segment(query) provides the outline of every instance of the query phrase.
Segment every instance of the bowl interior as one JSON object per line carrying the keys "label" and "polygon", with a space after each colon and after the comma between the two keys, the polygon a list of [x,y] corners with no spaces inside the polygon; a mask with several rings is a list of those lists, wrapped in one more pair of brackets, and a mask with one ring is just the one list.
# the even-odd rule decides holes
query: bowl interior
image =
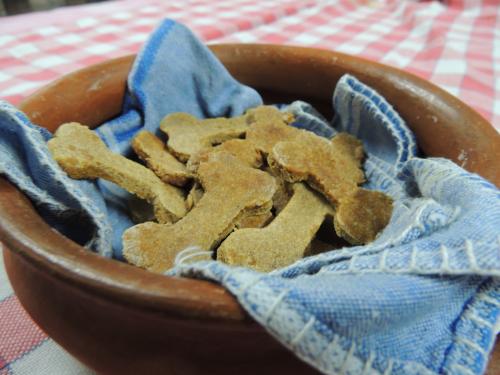
{"label": "bowl interior", "polygon": [[[257,89],[268,102],[288,102],[299,99],[310,102],[326,115],[331,115],[331,95],[338,79],[345,73],[352,74],[384,95],[401,115],[416,134],[420,148],[426,155],[446,157],[500,185],[500,172],[495,166],[500,157],[500,137],[488,122],[465,104],[435,86],[412,75],[386,66],[343,54],[326,51],[295,47],[260,45],[216,45],[211,48],[236,79]],[[41,219],[27,199],[5,179],[0,178],[0,232],[7,247],[41,268],[49,270],[52,274],[70,284],[119,303],[133,304],[136,308],[165,312],[176,316],[248,322],[248,318],[231,295],[221,287],[205,281],[171,278],[154,274],[126,264],[103,258],[86,250],[54,231]],[[34,122],[53,131],[63,122],[77,121],[93,127],[119,114],[125,90],[127,76],[134,58],[130,55],[87,68],[64,77],[36,93],[19,106]],[[465,154],[467,159],[459,159]]]}

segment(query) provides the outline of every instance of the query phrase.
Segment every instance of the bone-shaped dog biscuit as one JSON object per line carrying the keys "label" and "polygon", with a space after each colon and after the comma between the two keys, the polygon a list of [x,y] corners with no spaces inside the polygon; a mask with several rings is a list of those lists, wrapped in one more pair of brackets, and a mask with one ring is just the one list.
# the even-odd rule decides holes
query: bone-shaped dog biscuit
{"label": "bone-shaped dog biscuit", "polygon": [[[266,156],[270,153],[275,144],[282,141],[292,140],[304,132],[304,131],[293,127],[289,125],[294,119],[293,115],[285,112],[281,112],[274,107],[266,106],[261,106],[246,112],[252,122],[250,129],[247,132],[245,140]],[[271,168],[267,167],[265,170],[275,177],[277,182],[277,189],[273,201],[273,207],[278,214],[287,203],[290,196],[288,189],[288,183],[283,181],[282,177]]]}
{"label": "bone-shaped dog biscuit", "polygon": [[[218,146],[211,148],[205,148],[192,155],[187,164],[188,170],[194,174],[200,161],[205,160],[213,152],[227,151],[249,165],[257,168],[262,165],[262,154],[266,154],[270,152],[273,146],[278,142],[283,140],[292,139],[304,131],[288,126],[295,119],[291,113],[283,112],[272,106],[261,106],[247,111],[245,115],[250,126],[247,131],[246,140],[236,139],[227,141]],[[286,183],[269,169],[265,169],[276,177],[277,189],[273,201],[273,206],[278,213],[287,203],[290,195],[287,190]],[[265,225],[271,218],[268,212],[267,218],[261,217],[249,218],[243,223],[241,223],[242,227],[248,227]]]}
{"label": "bone-shaped dog biscuit", "polygon": [[268,158],[269,163],[275,170],[279,170],[286,181],[305,181],[312,187],[319,191],[336,207],[335,220],[335,227],[337,234],[354,244],[363,244],[374,240],[376,236],[387,224],[392,213],[392,199],[381,192],[374,192],[362,189],[357,186],[365,180],[361,167],[363,155],[361,142],[348,134],[339,134],[331,142],[313,134],[304,134],[290,141],[277,143]]}
{"label": "bone-shaped dog biscuit", "polygon": [[261,116],[260,120],[253,123],[246,135],[246,140],[254,144],[257,149],[266,155],[270,153],[276,143],[289,140],[292,140],[305,131],[292,127],[278,117],[273,115],[267,120]]}
{"label": "bone-shaped dog biscuit", "polygon": [[[251,142],[260,151],[266,155],[270,154],[273,148],[278,142],[291,141],[305,133],[310,133],[302,130],[289,125],[294,119],[293,115],[289,113],[283,113],[273,107],[259,107],[246,112],[253,122],[251,127],[247,132],[246,141]],[[276,178],[278,185],[277,190],[273,199],[273,203],[276,213],[279,213],[287,203],[290,197],[288,186],[288,182],[284,181],[280,173],[269,167],[266,170]]]}
{"label": "bone-shaped dog biscuit", "polygon": [[157,137],[153,134],[147,131],[141,131],[133,138],[131,145],[135,152],[160,179],[165,182],[178,186],[184,186],[192,176],[188,172],[185,165],[179,161],[167,151],[164,143]]}
{"label": "bone-shaped dog biscuit", "polygon": [[334,137],[332,138],[331,143],[334,148],[340,152],[351,157],[356,161],[358,166],[361,167],[361,163],[364,157],[364,151],[363,146],[360,140],[353,136],[347,133],[339,133]]}
{"label": "bone-shaped dog biscuit", "polygon": [[289,125],[294,121],[294,115],[289,112],[283,112],[279,110],[274,106],[264,105],[265,106],[260,106],[247,110],[246,115],[250,123],[273,123]]}
{"label": "bone-shaped dog biscuit", "polygon": [[262,156],[251,142],[243,139],[231,139],[217,146],[210,148],[205,148],[197,152],[191,156],[187,164],[187,168],[190,172],[195,173],[200,163],[200,162],[208,160],[209,154],[219,152],[226,152],[234,156],[244,163],[252,167],[257,168],[261,166],[263,162]]}
{"label": "bone-shaped dog biscuit", "polygon": [[164,225],[153,223],[146,223],[140,224],[126,230],[123,236],[124,256],[132,264],[158,272],[164,271],[172,266],[176,255],[188,246],[197,246],[205,250],[212,250],[225,237],[233,230],[236,222],[248,214],[255,214],[269,210],[275,189],[274,179],[265,172],[246,166],[233,156],[226,153],[217,153],[210,156],[208,162],[202,162],[198,169],[198,176],[205,191],[201,199],[196,205],[186,216],[176,223],[171,225]]}
{"label": "bone-shaped dog biscuit", "polygon": [[[187,164],[187,169],[195,175],[200,163],[208,160],[209,156],[215,153],[223,152],[231,154],[245,164],[251,167],[257,168],[261,166],[263,161],[262,154],[256,149],[252,143],[242,139],[232,139],[215,147],[205,148],[197,152],[191,156]],[[239,220],[236,224],[236,228],[261,227],[267,224],[274,217],[269,210],[268,212],[247,216]],[[189,210],[195,205],[201,196],[195,184],[188,195],[186,202]]]}
{"label": "bone-shaped dog biscuit", "polygon": [[246,115],[230,118],[218,118],[201,120],[191,115],[184,113],[173,113],[165,117],[161,122],[160,129],[168,135],[167,147],[171,153],[183,162],[187,162],[191,155],[204,148],[219,144],[230,139],[237,138],[244,135],[249,126],[249,119]]}
{"label": "bone-shaped dog biscuit", "polygon": [[[188,161],[187,168],[191,173],[195,174],[200,163],[208,160],[209,156],[215,153],[223,152],[231,154],[245,164],[251,167],[256,168],[260,167],[263,163],[263,159],[262,155],[251,142],[243,139],[231,139],[217,146],[203,149],[192,155]],[[267,224],[273,217],[271,211],[247,216],[239,220],[236,224],[236,228],[259,228]],[[189,210],[197,201],[197,190],[191,190],[186,200]],[[277,189],[275,196],[279,193]],[[277,183],[281,180],[277,179]],[[277,188],[281,187],[278,184]],[[273,202],[275,201],[273,197]]]}
{"label": "bone-shaped dog biscuit", "polygon": [[387,225],[391,217],[393,203],[390,197],[381,192],[362,189],[358,189],[354,194],[343,198],[337,208],[334,217],[334,224],[335,230],[340,237],[344,238],[349,242],[353,244],[364,244],[373,241],[378,233]]}
{"label": "bone-shaped dog biscuit", "polygon": [[[244,131],[251,131],[253,135],[250,140],[230,139],[215,147],[206,147],[212,145],[213,141],[208,142],[204,139],[204,147],[189,145],[198,149],[198,152],[192,153],[187,165],[189,170],[194,172],[201,161],[206,159],[208,155],[213,152],[228,152],[249,165],[257,168],[262,165],[262,156],[259,151],[262,148],[257,146],[259,142],[274,143],[279,139],[269,139],[270,132],[269,128],[278,128],[277,132],[281,131],[281,127],[291,128],[287,125],[293,121],[293,114],[286,112],[282,112],[272,106],[260,106],[256,108],[250,109],[242,116],[229,119],[222,118],[209,120],[198,120],[196,126],[192,125],[193,129],[181,129],[184,133],[183,138],[192,137],[195,144],[199,143],[198,138],[213,137],[212,130],[202,129],[211,135],[202,134],[199,130],[204,125],[209,127],[216,123],[221,125],[224,123],[228,124],[232,121],[237,122],[243,122],[251,126]],[[184,115],[180,117],[187,122],[196,120],[193,117]],[[213,132],[219,132],[217,127]],[[176,117],[169,121],[174,122]],[[192,133],[198,133],[194,137]],[[291,131],[296,130],[293,127]]]}
{"label": "bone-shaped dog biscuit", "polygon": [[346,147],[337,147],[327,139],[308,132],[304,132],[299,136],[290,141],[278,142],[274,147],[268,158],[269,165],[275,170],[279,170],[284,180],[291,182],[305,181],[312,187],[324,194],[331,203],[338,204],[340,197],[346,196],[356,191],[358,185],[364,181],[364,175],[361,167],[360,160],[345,152]]}
{"label": "bone-shaped dog biscuit", "polygon": [[259,271],[267,272],[277,268],[286,266],[303,257],[310,243],[326,216],[333,214],[333,207],[322,197],[301,183],[293,185],[294,193],[286,206],[274,220],[267,226],[261,229],[241,229],[234,232],[221,244],[217,251],[217,259],[232,265],[248,266]]}
{"label": "bone-shaped dog biscuit", "polygon": [[118,154],[112,153],[98,136],[87,127],[77,123],[68,123],[60,126],[52,139],[48,143],[48,147],[54,158],[70,177],[77,179],[91,179],[102,178],[115,183],[128,191],[153,204],[156,218],[159,222],[168,223],[176,221],[185,215],[186,211],[183,197],[183,193],[180,189],[164,183],[149,169]]}

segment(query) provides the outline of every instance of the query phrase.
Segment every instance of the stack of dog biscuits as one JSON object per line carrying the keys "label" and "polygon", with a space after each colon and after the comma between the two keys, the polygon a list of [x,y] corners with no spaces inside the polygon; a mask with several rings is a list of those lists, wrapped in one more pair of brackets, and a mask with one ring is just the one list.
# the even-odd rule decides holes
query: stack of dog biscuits
{"label": "stack of dog biscuits", "polygon": [[152,205],[155,220],[140,223],[126,230],[123,236],[123,254],[129,263],[156,272],[163,272],[172,267],[178,254],[185,249],[194,247],[211,252],[212,258],[233,265],[244,266],[265,272],[289,265],[309,254],[318,252],[311,244],[322,243],[322,250],[335,248],[315,238],[321,226],[329,225],[329,230],[352,244],[365,244],[374,240],[391,218],[393,201],[382,192],[367,190],[359,187],[365,180],[362,164],[364,156],[362,143],[351,135],[341,133],[330,140],[291,126],[294,117],[271,106],[262,106],[249,110],[240,117],[200,120],[186,113],[172,113],[162,120],[160,128],[167,142],[149,132],[141,132],[132,140],[132,147],[144,165],[110,152],[96,134],[83,125],[72,123],[62,125],[48,145],[54,158],[70,177],[91,179],[102,178],[115,183]]}

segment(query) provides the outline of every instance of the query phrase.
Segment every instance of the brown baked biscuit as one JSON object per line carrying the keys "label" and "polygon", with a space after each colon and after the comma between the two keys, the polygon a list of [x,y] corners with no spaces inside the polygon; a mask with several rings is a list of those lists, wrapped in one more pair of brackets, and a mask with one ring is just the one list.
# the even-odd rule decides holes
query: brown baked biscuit
{"label": "brown baked biscuit", "polygon": [[[188,170],[195,171],[199,162],[206,159],[209,153],[225,151],[237,157],[242,161],[253,167],[257,168],[262,165],[262,156],[256,143],[267,141],[267,143],[271,142],[268,136],[268,127],[289,127],[288,124],[293,121],[293,116],[291,113],[283,112],[272,106],[260,106],[249,110],[242,116],[229,119],[222,118],[212,120],[202,120],[198,122],[201,124],[213,124],[215,120],[222,126],[230,120],[244,122],[251,126],[244,131],[252,131],[252,136],[250,140],[246,139],[244,140],[240,139],[220,140],[215,143],[222,143],[214,148],[210,147],[215,142],[204,142],[204,147],[194,146],[190,146],[196,148],[200,151],[191,154],[188,164]],[[201,125],[192,131],[200,133],[198,129]],[[196,137],[205,137],[205,135],[196,134]]]}
{"label": "brown baked biscuit", "polygon": [[[256,150],[252,143],[242,139],[232,139],[221,144],[215,147],[203,149],[192,155],[187,163],[187,167],[190,172],[196,173],[198,167],[201,162],[207,161],[210,155],[215,153],[224,152],[231,154],[245,164],[251,167],[257,168],[261,166],[263,161],[262,154]],[[262,227],[272,220],[273,214],[269,211],[263,214],[251,215],[246,217],[236,223],[236,228],[258,227]],[[187,198],[187,205],[195,204],[196,195],[191,198],[191,191]],[[192,190],[193,194],[197,194],[197,190]]]}
{"label": "brown baked biscuit", "polygon": [[248,165],[255,168],[259,168],[263,164],[263,159],[261,154],[252,143],[242,139],[231,139],[217,146],[210,148],[205,148],[197,152],[190,157],[187,163],[187,168],[190,172],[195,173],[198,167],[200,162],[208,160],[208,155],[217,152],[226,152],[238,158],[239,160]]}
{"label": "brown baked biscuit", "polygon": [[192,155],[204,148],[219,144],[230,139],[237,138],[244,135],[249,126],[249,119],[246,115],[232,118],[220,118],[200,120],[193,116],[185,113],[173,113],[165,117],[161,122],[160,128],[168,137],[167,146],[168,150],[182,162],[187,162]]}
{"label": "brown baked biscuit", "polygon": [[[273,148],[268,157],[268,164],[275,170],[279,171],[283,179],[290,182],[306,181],[310,186],[324,194],[331,203],[338,204],[341,197],[352,194],[357,190],[357,186],[365,181],[360,161],[351,153],[346,153],[346,149],[350,150],[351,146],[340,147],[333,142],[309,132],[301,132],[301,134],[290,141],[278,142]],[[352,142],[350,138],[346,138],[348,143]]]}
{"label": "brown baked biscuit", "polygon": [[344,238],[352,244],[363,244],[368,243],[374,240],[379,232],[387,225],[391,217],[393,205],[392,199],[388,196],[381,192],[368,190],[359,188],[353,195],[342,198],[335,212],[334,221],[335,230],[339,236]]}
{"label": "brown baked biscuit", "polygon": [[287,125],[291,124],[294,120],[294,115],[289,112],[283,112],[278,109],[275,106],[263,105],[247,110],[246,114],[248,118],[251,123],[283,123]]}
{"label": "brown baked biscuit", "polygon": [[[293,114],[280,111],[274,107],[270,106],[262,106],[246,111],[252,123],[250,128],[247,132],[245,140],[253,145],[258,151],[267,156],[271,151],[275,144],[284,140],[291,140],[302,133],[303,131],[289,125],[294,119]],[[266,166],[265,170],[276,178],[277,188],[273,201],[273,205],[276,214],[280,212],[287,203],[291,195],[288,186],[289,184],[281,178],[281,176],[270,168]]]}
{"label": "brown baked biscuit", "polygon": [[164,223],[174,222],[184,216],[186,212],[182,190],[164,183],[150,170],[138,163],[132,161],[119,154],[112,153],[98,136],[87,127],[77,123],[68,123],[60,126],[52,139],[48,143],[48,147],[53,157],[69,176],[76,179],[91,179],[102,178],[118,185],[141,198],[146,200],[154,206],[155,215],[158,221]]}
{"label": "brown baked biscuit", "polygon": [[361,142],[350,135],[344,134],[337,135],[331,142],[325,139],[310,133],[295,138],[291,141],[277,143],[268,158],[269,165],[275,170],[279,170],[284,179],[291,182],[298,181],[306,181],[309,185],[323,194],[336,207],[335,220],[335,227],[337,234],[353,244],[363,244],[374,240],[379,231],[383,229],[388,222],[392,213],[392,199],[381,192],[375,192],[361,189],[357,186],[365,181],[361,165],[363,154]]}
{"label": "brown baked biscuit", "polygon": [[305,131],[292,127],[275,115],[271,115],[269,120],[261,119],[253,123],[246,135],[246,140],[254,144],[257,149],[265,155],[269,154],[277,142],[292,140]]}
{"label": "brown baked biscuit", "polygon": [[333,215],[333,210],[330,204],[322,197],[300,182],[293,186],[294,193],[287,205],[275,219],[267,226],[261,229],[241,229],[234,232],[221,244],[217,251],[217,259],[232,265],[248,266],[259,271],[267,272],[290,264],[303,257],[312,239],[327,215]]}
{"label": "brown baked biscuit", "polygon": [[[187,166],[190,172],[195,173],[200,162],[207,160],[212,153],[221,152],[228,152],[246,164],[255,168],[261,167],[263,160],[262,154],[256,147],[252,141],[247,139],[231,139],[219,145],[209,148],[204,148],[193,154],[188,161]],[[273,106],[261,106],[256,108],[248,110],[246,114],[247,122],[251,124],[250,130],[253,126],[261,127],[265,124],[279,124],[275,126],[286,126],[293,121],[293,114],[281,112]],[[239,228],[259,228],[269,223],[273,218],[273,214],[269,211],[263,214],[258,214],[250,215],[239,221],[235,226]],[[273,198],[273,204],[277,213],[285,205],[290,195],[286,190],[284,182],[276,176],[277,190]],[[260,134],[253,139],[258,139]],[[265,139],[265,134],[261,135]],[[188,195],[188,202],[190,200]]]}
{"label": "brown baked biscuit", "polygon": [[364,156],[364,151],[363,146],[361,141],[355,137],[347,133],[339,133],[334,137],[332,138],[331,142],[334,147],[341,152],[347,155],[351,155],[354,159],[358,161],[360,166]]}
{"label": "brown baked biscuit", "polygon": [[249,214],[264,213],[270,209],[272,197],[276,188],[273,178],[264,172],[247,166],[231,155],[223,152],[210,155],[207,162],[202,162],[198,169],[198,177],[205,191],[201,199],[187,215],[175,224],[167,225],[152,223],[139,224],[126,230],[123,236],[124,256],[132,264],[158,272],[163,272],[172,266],[176,255],[181,251],[189,246],[196,246],[204,250],[213,250],[215,246],[233,230],[237,222]]}
{"label": "brown baked biscuit", "polygon": [[135,152],[146,164],[162,181],[178,186],[183,186],[188,182],[191,177],[187,170],[185,165],[179,161],[167,151],[165,145],[160,139],[150,132],[146,131],[141,131],[133,138],[131,145]]}

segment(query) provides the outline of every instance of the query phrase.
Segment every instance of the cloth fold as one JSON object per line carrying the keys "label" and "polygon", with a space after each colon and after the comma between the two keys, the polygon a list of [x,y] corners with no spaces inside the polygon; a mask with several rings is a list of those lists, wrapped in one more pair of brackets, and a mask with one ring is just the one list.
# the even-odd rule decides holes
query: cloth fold
{"label": "cloth fold", "polygon": [[[324,373],[390,374],[483,373],[500,324],[500,192],[492,184],[444,159],[420,158],[414,136],[397,113],[377,92],[350,75],[340,78],[333,96],[336,117],[330,122],[307,103],[295,102],[281,108],[296,115],[295,125],[329,138],[339,131],[351,132],[363,141],[367,154],[365,165],[367,188],[381,190],[395,198],[394,213],[388,226],[372,244],[324,252],[268,274],[239,267],[231,267],[216,261],[186,262],[187,257],[177,257],[181,261],[167,274],[213,280],[228,289],[251,316],[299,357]],[[167,19],[154,32],[136,60],[128,79],[128,90],[121,115],[99,127],[98,134],[113,151],[129,156],[131,138],[142,128],[158,133],[159,121],[168,113],[182,111],[201,117],[235,116],[263,102],[257,91],[236,82],[207,48],[186,27]],[[0,104],[0,171],[30,197],[44,218],[60,232],[104,256],[121,257],[121,233],[132,224],[127,214],[127,201],[131,196],[115,185],[105,182],[76,181],[67,177],[50,157],[45,142],[52,136],[49,132],[30,123],[26,116],[5,102]]]}
{"label": "cloth fold", "polygon": [[[336,86],[333,98],[337,116],[333,121],[334,131],[348,131],[361,139],[368,153],[365,168],[368,180],[366,187],[384,191],[395,199],[395,207],[390,223],[375,241],[369,245],[339,249],[301,260],[290,266],[265,274],[212,261],[178,265],[168,274],[209,279],[220,283],[235,295],[241,305],[277,339],[304,360],[325,373],[388,374],[483,373],[500,324],[500,193],[495,186],[476,175],[468,173],[450,161],[437,158],[419,158],[414,136],[391,106],[376,92],[349,75],[344,75]],[[297,125],[325,135],[323,128],[329,124],[303,103],[285,107],[298,115]]]}

